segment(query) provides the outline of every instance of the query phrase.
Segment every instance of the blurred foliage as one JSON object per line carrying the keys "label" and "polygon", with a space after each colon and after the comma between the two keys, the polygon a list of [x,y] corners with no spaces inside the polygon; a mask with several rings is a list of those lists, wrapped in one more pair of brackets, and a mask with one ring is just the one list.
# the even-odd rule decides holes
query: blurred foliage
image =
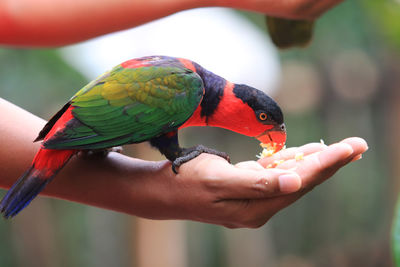
{"label": "blurred foliage", "polygon": [[400,47],[400,37],[399,33],[400,25],[400,2],[396,0],[391,0],[373,1],[363,1],[361,2],[368,14],[372,19],[374,23],[381,30],[383,37],[390,41],[394,45],[398,48]]}
{"label": "blurred foliage", "polygon": [[394,258],[397,267],[399,267],[400,265],[400,197],[397,202],[395,215],[392,228],[392,246]]}
{"label": "blurred foliage", "polygon": [[[393,0],[387,0],[383,1],[364,1],[363,4],[368,14],[375,23],[381,32],[382,37],[389,41],[389,44],[394,47],[397,51],[397,53],[400,48],[400,2]],[[400,266],[400,196],[399,194],[394,214],[392,225],[392,252],[394,260],[395,260],[396,266]]]}
{"label": "blurred foliage", "polygon": [[67,65],[61,58],[56,50],[29,50],[7,49],[0,49],[0,62],[1,66],[0,77],[1,83],[0,96],[40,116],[47,117],[55,112],[59,109],[60,104],[64,104],[74,93],[87,83],[86,79],[78,72]]}

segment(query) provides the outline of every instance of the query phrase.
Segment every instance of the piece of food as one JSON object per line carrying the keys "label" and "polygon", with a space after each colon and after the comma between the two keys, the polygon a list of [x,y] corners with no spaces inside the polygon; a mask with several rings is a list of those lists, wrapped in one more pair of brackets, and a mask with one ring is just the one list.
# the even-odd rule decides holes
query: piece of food
{"label": "piece of food", "polygon": [[297,153],[295,155],[295,159],[296,161],[300,161],[304,159],[304,153],[302,152]]}
{"label": "piece of food", "polygon": [[[282,147],[281,151],[282,150],[286,149],[286,147],[284,144],[283,148],[281,143],[280,145],[274,142],[275,143],[260,143],[260,145],[263,149],[256,157],[260,159],[267,157],[269,157],[276,153],[276,152],[280,150],[280,147]],[[277,148],[278,146],[278,150]]]}
{"label": "piece of food", "polygon": [[267,168],[274,168],[283,163],[284,162],[286,161],[282,159],[280,160],[276,160],[271,164],[267,165],[266,169]]}
{"label": "piece of food", "polygon": [[[260,159],[272,156],[275,152],[276,154],[278,144],[274,142],[275,143],[260,143],[260,146],[264,149],[257,155],[255,156]],[[285,145],[284,147],[281,149],[285,149]]]}
{"label": "piece of food", "polygon": [[262,159],[263,158],[272,156],[274,153],[274,149],[270,149],[264,148],[263,149],[258,155],[255,156],[260,159]]}

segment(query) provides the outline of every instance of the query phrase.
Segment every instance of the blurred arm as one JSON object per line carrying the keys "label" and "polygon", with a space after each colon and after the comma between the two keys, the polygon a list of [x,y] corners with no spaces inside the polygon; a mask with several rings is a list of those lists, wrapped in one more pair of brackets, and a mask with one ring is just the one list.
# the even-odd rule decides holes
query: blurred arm
{"label": "blurred arm", "polygon": [[108,33],[133,27],[183,10],[199,7],[216,6],[228,7],[248,10],[281,17],[305,19],[312,19],[343,0],[266,0],[262,1],[258,0],[166,0],[82,0],[78,1],[60,0],[1,0],[0,5],[0,44],[24,46],[57,46],[69,44],[85,40]]}
{"label": "blurred arm", "polygon": [[55,46],[68,44],[84,40],[104,34],[136,26],[155,19],[163,17],[182,10],[194,7],[196,1],[184,0],[148,0],[144,1],[140,0],[83,0],[79,1],[59,0],[4,0],[0,2],[0,24],[5,26],[0,27],[0,43],[13,45],[30,46]]}

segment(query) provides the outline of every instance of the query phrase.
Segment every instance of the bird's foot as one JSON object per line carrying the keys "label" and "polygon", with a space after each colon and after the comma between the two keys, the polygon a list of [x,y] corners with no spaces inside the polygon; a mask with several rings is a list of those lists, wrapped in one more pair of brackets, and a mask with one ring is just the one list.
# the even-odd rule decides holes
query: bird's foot
{"label": "bird's foot", "polygon": [[222,152],[206,147],[202,145],[198,145],[190,148],[184,149],[183,150],[182,155],[174,160],[172,163],[172,169],[175,174],[178,174],[177,168],[178,168],[183,164],[195,158],[201,154],[202,153],[206,153],[216,155],[221,157],[228,161],[230,164],[230,158],[228,154],[224,152]]}

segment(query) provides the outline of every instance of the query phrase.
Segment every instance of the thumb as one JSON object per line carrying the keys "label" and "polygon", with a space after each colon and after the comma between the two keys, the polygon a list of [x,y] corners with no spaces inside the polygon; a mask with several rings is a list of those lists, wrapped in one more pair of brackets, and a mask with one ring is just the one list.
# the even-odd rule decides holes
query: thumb
{"label": "thumb", "polygon": [[279,169],[255,169],[254,164],[252,163],[248,163],[251,168],[244,168],[244,162],[238,167],[233,166],[230,168],[224,170],[224,174],[217,180],[219,182],[214,181],[218,191],[218,195],[221,200],[232,199],[252,199],[267,198],[279,195],[292,193],[297,191],[302,187],[300,176],[294,171]]}

